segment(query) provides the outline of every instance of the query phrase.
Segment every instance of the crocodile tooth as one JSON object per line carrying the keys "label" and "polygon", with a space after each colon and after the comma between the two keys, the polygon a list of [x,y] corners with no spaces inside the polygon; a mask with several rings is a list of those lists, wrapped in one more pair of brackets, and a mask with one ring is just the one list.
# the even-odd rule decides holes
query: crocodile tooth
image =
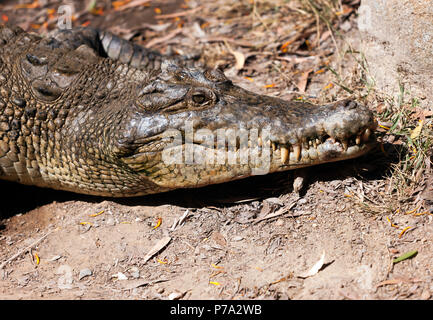
{"label": "crocodile tooth", "polygon": [[283,164],[285,164],[289,156],[289,152],[287,148],[283,146],[281,146],[281,160]]}
{"label": "crocodile tooth", "polygon": [[258,137],[258,146],[262,147],[263,146],[263,142],[261,138],[262,137]]}
{"label": "crocodile tooth", "polygon": [[348,141],[344,139],[343,139],[341,143],[342,143],[344,150],[345,151],[347,151],[348,147]]}
{"label": "crocodile tooth", "polygon": [[317,142],[318,139],[314,139],[313,141],[312,139],[312,144],[314,148],[317,148],[318,143]]}
{"label": "crocodile tooth", "polygon": [[365,142],[367,142],[368,141],[371,134],[371,131],[368,127],[363,134],[362,136],[362,140]]}
{"label": "crocodile tooth", "polygon": [[358,146],[361,142],[361,137],[359,134],[356,138],[356,143]]}
{"label": "crocodile tooth", "polygon": [[320,144],[320,140],[316,138],[315,140],[316,146]]}
{"label": "crocodile tooth", "polygon": [[299,144],[295,144],[297,145],[293,145],[293,149],[296,160],[299,161],[301,157],[301,145]]}

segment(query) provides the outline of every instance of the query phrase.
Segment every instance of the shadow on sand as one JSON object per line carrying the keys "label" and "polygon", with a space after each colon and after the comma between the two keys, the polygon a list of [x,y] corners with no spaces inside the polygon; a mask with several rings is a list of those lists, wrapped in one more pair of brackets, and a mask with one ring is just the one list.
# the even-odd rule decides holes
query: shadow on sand
{"label": "shadow on sand", "polygon": [[[239,201],[258,200],[270,197],[277,197],[282,194],[292,191],[294,170],[289,171],[260,176],[256,176],[231,182],[194,189],[182,189],[166,193],[130,198],[109,198],[110,200],[123,205],[135,206],[139,205],[154,206],[168,204],[191,208],[199,208],[209,206],[226,207]],[[391,145],[384,145],[388,156],[378,149],[374,150],[366,156],[342,162],[335,162],[307,168],[307,179],[301,194],[307,190],[309,185],[317,181],[329,181],[346,178],[351,176],[363,180],[370,180],[383,178],[389,174],[392,163],[398,162],[398,155],[402,152]],[[59,203],[69,201],[84,201],[92,203],[98,203],[108,198],[91,196],[21,185],[5,181],[0,181],[0,188],[2,196],[2,202],[0,208],[0,219],[4,219],[20,213],[25,213],[36,208],[55,201]]]}

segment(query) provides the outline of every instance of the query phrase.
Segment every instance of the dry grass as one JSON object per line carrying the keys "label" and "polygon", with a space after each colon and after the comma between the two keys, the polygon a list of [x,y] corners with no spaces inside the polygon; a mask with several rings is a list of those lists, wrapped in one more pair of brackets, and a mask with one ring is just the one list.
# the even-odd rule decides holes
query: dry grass
{"label": "dry grass", "polygon": [[393,190],[399,199],[409,199],[419,192],[421,187],[425,182],[426,178],[430,173],[431,148],[433,139],[432,120],[426,116],[426,112],[420,107],[416,98],[412,98],[402,87],[397,101],[391,100],[386,101],[387,106],[383,112],[378,113],[378,117],[382,123],[384,123],[383,127],[387,128],[383,135],[382,139],[401,146],[398,155],[399,159],[398,163],[392,165],[393,173],[390,178],[393,182]]}
{"label": "dry grass", "polygon": [[[335,78],[334,83],[342,90],[376,107],[375,113],[379,123],[378,137],[381,142],[381,150],[377,152],[381,161],[388,161],[390,168],[383,181],[379,184],[375,181],[376,196],[369,199],[365,197],[357,198],[357,202],[370,212],[379,213],[405,212],[429,210],[428,206],[419,195],[427,188],[427,181],[431,173],[431,164],[433,138],[432,113],[422,109],[419,105],[419,100],[401,87],[399,97],[393,98],[376,90],[374,80],[369,76],[368,65],[362,52],[356,51],[346,41],[345,35],[340,33],[337,28],[340,13],[346,9],[340,0],[300,0],[303,10],[311,16],[316,16],[318,31],[327,28],[332,32],[332,37],[337,53],[336,65],[328,68]],[[354,63],[355,67],[351,69],[352,78],[348,77],[342,67],[346,59],[351,59]],[[377,190],[386,185],[385,192]],[[354,74],[357,78],[353,79]]]}

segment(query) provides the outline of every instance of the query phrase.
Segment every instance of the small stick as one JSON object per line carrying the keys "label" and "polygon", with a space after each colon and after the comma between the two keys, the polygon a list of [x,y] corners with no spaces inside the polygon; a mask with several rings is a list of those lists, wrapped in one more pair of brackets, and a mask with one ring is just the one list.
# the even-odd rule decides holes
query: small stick
{"label": "small stick", "polygon": [[[224,41],[230,42],[243,47],[254,47],[255,45],[247,41],[239,40],[221,36],[206,36],[208,37],[204,37],[197,40],[200,42],[226,42]],[[262,52],[260,53],[254,53],[257,54],[263,54]],[[272,53],[268,54],[270,55],[274,54]]]}
{"label": "small stick", "polygon": [[181,226],[181,225],[184,221],[189,213],[189,210],[187,209],[182,216],[175,220],[170,230],[173,231],[179,226]]}
{"label": "small stick", "polygon": [[177,28],[165,36],[157,38],[152,39],[148,42],[145,44],[145,48],[150,48],[160,43],[163,43],[169,40],[174,37],[178,34],[184,31],[180,28]]}
{"label": "small stick", "polygon": [[[298,199],[295,201],[294,201],[288,206],[282,208],[273,213],[269,214],[268,215],[264,217],[258,218],[252,221],[253,224],[256,224],[264,220],[280,216],[290,211],[296,204]],[[292,215],[292,217],[296,217],[301,215]]]}
{"label": "small stick", "polygon": [[49,232],[42,237],[37,240],[27,247],[17,253],[8,259],[0,265],[0,269],[2,269],[10,262],[17,258],[21,255],[29,250],[30,250],[36,245],[43,240],[50,234],[55,230],[53,230]]}
{"label": "small stick", "polygon": [[180,12],[173,13],[169,14],[159,15],[154,16],[155,19],[166,19],[179,17],[183,16],[187,16],[194,13],[199,10],[202,9],[202,6],[198,6],[198,7],[188,10]]}

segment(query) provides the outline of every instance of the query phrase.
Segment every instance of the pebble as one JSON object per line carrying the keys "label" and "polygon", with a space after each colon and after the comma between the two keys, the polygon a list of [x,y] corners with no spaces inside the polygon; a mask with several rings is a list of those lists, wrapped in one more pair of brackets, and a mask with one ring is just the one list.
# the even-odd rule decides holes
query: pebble
{"label": "pebble", "polygon": [[304,198],[300,198],[302,199],[299,199],[297,203],[298,205],[302,205],[307,203],[307,200]]}
{"label": "pebble", "polygon": [[180,299],[183,295],[182,293],[178,292],[174,292],[172,293],[168,296],[169,301],[170,300],[176,300]]}
{"label": "pebble", "polygon": [[424,290],[421,295],[421,299],[423,300],[427,300],[431,298],[431,294],[430,291],[426,290]]}
{"label": "pebble", "polygon": [[80,270],[78,279],[80,280],[84,278],[85,277],[92,275],[92,271],[90,269],[86,268],[81,270]]}
{"label": "pebble", "polygon": [[128,280],[128,277],[124,274],[120,272],[119,272],[116,274],[112,275],[112,277],[117,277],[118,280]]}
{"label": "pebble", "polygon": [[272,198],[268,198],[264,200],[267,201],[267,202],[281,206],[285,205],[284,204],[280,199],[275,197],[270,197]]}
{"label": "pebble", "polygon": [[278,226],[283,226],[284,224],[284,220],[280,218],[276,220],[275,225]]}
{"label": "pebble", "polygon": [[106,222],[107,225],[110,226],[114,226],[115,224],[115,220],[111,217],[109,217]]}
{"label": "pebble", "polygon": [[130,270],[130,274],[133,278],[138,279],[140,277],[140,273],[138,268],[134,266],[135,267],[131,267]]}
{"label": "pebble", "polygon": [[162,288],[158,288],[157,291],[157,293],[162,294],[165,290],[165,289],[161,287]]}

